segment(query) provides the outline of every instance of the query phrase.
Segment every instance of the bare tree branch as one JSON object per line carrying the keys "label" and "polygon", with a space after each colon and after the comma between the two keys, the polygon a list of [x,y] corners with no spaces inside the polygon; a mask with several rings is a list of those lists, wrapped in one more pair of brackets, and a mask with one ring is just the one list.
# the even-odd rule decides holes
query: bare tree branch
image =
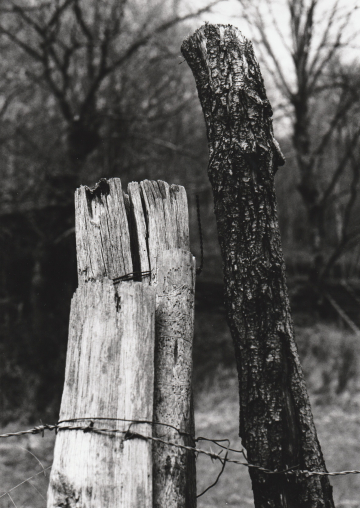
{"label": "bare tree branch", "polygon": [[6,112],[12,101],[18,94],[18,90],[13,90],[12,92],[7,95],[3,103],[0,108],[0,119],[3,118],[6,113]]}
{"label": "bare tree branch", "polygon": [[[0,26],[0,32],[4,33],[11,41],[15,43],[25,52],[42,65],[45,79],[51,91],[57,99],[64,117],[70,122],[73,117],[72,109],[66,94],[70,79],[68,71],[71,63],[72,57],[82,45],[75,40],[72,45],[63,47],[62,54],[58,53],[55,47],[60,41],[54,38],[54,34],[51,30],[60,23],[62,14],[68,7],[72,6],[77,25],[87,41],[87,72],[88,88],[84,98],[79,106],[80,117],[86,115],[103,80],[116,69],[120,67],[132,57],[136,51],[147,44],[151,38],[182,22],[195,17],[209,10],[222,0],[216,0],[204,7],[186,15],[174,17],[162,23],[154,29],[146,32],[147,19],[142,31],[136,39],[117,60],[109,63],[109,48],[113,38],[120,34],[115,30],[120,28],[120,19],[115,22],[110,18],[109,22],[112,26],[105,27],[99,47],[99,60],[95,62],[95,42],[93,33],[87,23],[79,0],[66,0],[57,6],[50,18],[44,25],[38,23],[17,3],[13,8],[13,13],[18,15],[41,38],[40,49],[36,49],[9,30],[4,26]],[[61,84],[54,72],[52,63],[62,76]],[[122,11],[127,0],[123,0],[118,7]]]}
{"label": "bare tree branch", "polygon": [[38,34],[42,37],[44,36],[44,28],[43,28],[37,23],[33,20],[31,16],[27,15],[27,11],[21,6],[20,6],[16,4],[13,7],[13,12],[19,15],[28,25],[33,27]]}
{"label": "bare tree branch", "polygon": [[350,158],[352,158],[354,150],[360,138],[360,128],[358,128],[353,135],[351,139],[348,143],[347,149],[346,149],[337,166],[333,173],[332,177],[327,188],[323,193],[320,203],[322,207],[328,200],[332,194],[337,183],[340,177],[344,171],[346,165]]}
{"label": "bare tree branch", "polygon": [[0,33],[1,33],[5,34],[8,38],[22,49],[26,53],[33,58],[33,59],[41,62],[42,60],[42,55],[35,50],[34,48],[27,44],[17,37],[11,32],[4,27],[5,26],[0,25]]}
{"label": "bare tree branch", "polygon": [[157,35],[182,22],[197,16],[207,11],[222,0],[216,0],[204,8],[202,8],[195,12],[182,16],[177,16],[172,19],[165,22],[160,25],[152,31],[141,37],[134,42],[119,59],[112,63],[111,65],[107,66],[108,47],[107,40],[104,38],[101,50],[101,58],[98,73],[89,90],[82,106],[82,112],[84,113],[102,82],[104,78],[127,61],[135,52],[148,43],[150,39]]}
{"label": "bare tree branch", "polygon": [[93,44],[93,40],[94,38],[92,33],[90,29],[86,24],[81,7],[79,1],[80,0],[74,0],[73,7],[74,13],[80,27],[83,33],[90,43]]}
{"label": "bare tree branch", "polygon": [[151,136],[147,136],[139,133],[134,134],[134,138],[143,140],[147,141],[152,144],[165,148],[173,152],[178,154],[196,161],[199,161],[200,159],[199,155],[184,148],[168,141],[157,138]]}
{"label": "bare tree branch", "polygon": [[277,34],[280,38],[282,42],[284,47],[289,54],[291,54],[291,49],[290,45],[284,35],[283,31],[282,31],[278,22],[275,15],[273,8],[273,4],[271,0],[267,0],[267,4],[268,10],[269,13],[271,18],[271,22],[275,29]]}
{"label": "bare tree branch", "polygon": [[[351,122],[350,113],[359,101],[358,84],[351,70],[346,70],[340,59],[340,51],[354,43],[348,36],[348,27],[354,13],[358,9],[357,0],[350,6],[344,6],[340,0],[334,0],[328,5],[326,0],[284,0],[290,17],[290,38],[285,27],[278,22],[271,0],[238,0],[243,7],[243,16],[258,39],[256,51],[260,52],[264,66],[277,88],[293,109],[292,121],[293,131],[292,141],[300,174],[299,190],[306,208],[309,222],[308,226],[312,252],[314,260],[321,250],[325,241],[324,230],[325,210],[329,206],[339,179],[349,171],[349,162],[359,144],[360,132],[358,128],[349,139],[347,144],[341,146],[338,161],[326,185],[317,177],[317,171],[322,168],[324,155],[337,134],[337,131],[345,121]],[[317,103],[321,108],[325,101],[329,103],[314,136]],[[288,57],[292,58],[294,75],[289,75],[289,69],[282,59],[283,54],[276,45],[280,42]],[[353,206],[352,197],[346,209],[351,211]],[[344,219],[351,213],[346,211]],[[313,104],[316,110],[313,115]]]}
{"label": "bare tree branch", "polygon": [[349,11],[348,15],[344,23],[340,26],[335,40],[330,47],[329,51],[322,60],[320,60],[321,50],[319,50],[317,54],[318,56],[317,60],[318,62],[317,69],[314,60],[310,70],[311,80],[309,84],[309,90],[311,91],[314,86],[315,86],[323,71],[334,56],[336,52],[341,46],[341,41],[343,36],[344,30],[348,23],[352,14],[352,11]]}
{"label": "bare tree branch", "polygon": [[316,66],[320,57],[322,49],[326,47],[331,29],[335,21],[337,11],[338,11],[339,0],[336,0],[329,14],[327,21],[326,26],[319,44],[318,45],[314,52],[314,57],[312,62],[309,68],[309,74],[313,74],[314,69]]}
{"label": "bare tree branch", "polygon": [[[255,6],[256,11],[256,15],[255,22],[257,28],[262,42],[275,67],[278,74],[279,79],[284,91],[289,99],[292,95],[291,89],[286,79],[285,80],[285,75],[278,59],[266,33],[266,24],[258,7],[259,6]],[[244,15],[250,22],[250,19],[244,11]]]}
{"label": "bare tree branch", "polygon": [[321,275],[322,279],[326,277],[330,269],[334,264],[338,260],[354,241],[357,242],[360,237],[360,232],[356,231],[352,233],[348,232],[350,222],[350,218],[355,204],[357,200],[359,190],[360,172],[360,168],[359,161],[355,159],[355,158],[352,152],[352,166],[353,176],[350,188],[350,193],[348,201],[345,207],[342,223],[342,233],[340,241],[329,258]]}
{"label": "bare tree branch", "polygon": [[53,15],[50,19],[48,23],[48,27],[51,27],[57,23],[61,15],[67,8],[69,6],[75,1],[73,0],[65,0],[62,5],[58,6]]}
{"label": "bare tree branch", "polygon": [[208,11],[223,0],[216,0],[206,6],[196,11],[183,16],[177,16],[161,24],[156,28],[150,32],[144,35],[135,41],[130,46],[123,55],[110,66],[106,70],[106,74],[110,73],[111,71],[120,66],[125,62],[140,48],[146,45],[151,38],[159,34],[180,23],[198,16]]}
{"label": "bare tree branch", "polygon": [[331,139],[332,135],[342,119],[346,116],[352,106],[353,106],[354,102],[352,97],[345,102],[340,99],[338,107],[331,120],[329,123],[328,129],[325,132],[321,137],[317,148],[312,152],[310,160],[310,165],[315,164],[316,159],[323,154]]}

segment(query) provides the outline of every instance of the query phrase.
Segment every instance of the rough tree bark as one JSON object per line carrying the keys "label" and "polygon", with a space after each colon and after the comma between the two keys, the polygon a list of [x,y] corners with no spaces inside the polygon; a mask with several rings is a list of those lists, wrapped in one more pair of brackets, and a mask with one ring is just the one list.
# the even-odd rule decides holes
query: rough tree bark
{"label": "rough tree bark", "polygon": [[[286,285],[284,264],[277,218],[274,175],[279,165],[284,165],[284,158],[273,135],[271,106],[267,98],[259,66],[250,43],[235,27],[206,24],[183,42],[182,52],[194,75],[206,122],[210,157],[208,171],[213,190],[218,232],[223,261],[227,315],[234,343],[238,370],[240,399],[240,435],[247,450],[250,463],[274,470],[292,468],[316,471],[325,470],[325,464],[318,440],[295,341]],[[256,508],[272,507],[285,508],[333,507],[332,490],[328,478],[315,476],[307,478],[302,475],[269,475],[250,468]]]}

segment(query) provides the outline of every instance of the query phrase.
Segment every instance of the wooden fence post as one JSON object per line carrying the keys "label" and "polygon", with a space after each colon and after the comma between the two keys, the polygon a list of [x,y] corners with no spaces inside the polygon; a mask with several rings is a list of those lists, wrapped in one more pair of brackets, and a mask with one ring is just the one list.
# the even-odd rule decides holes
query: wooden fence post
{"label": "wooden fence post", "polygon": [[[60,414],[61,426],[89,426],[92,417],[101,417],[101,421],[93,420],[94,427],[135,431],[143,435],[152,435],[151,425],[116,421],[111,419],[121,418],[153,421],[155,298],[154,289],[140,282],[130,282],[114,285],[112,279],[132,272],[130,240],[120,180],[110,180],[109,184],[103,181],[92,191],[82,187],[76,191],[76,222],[79,286],[72,301],[65,381]],[[48,495],[48,508],[65,506],[113,508],[117,506],[133,508],[141,506],[152,508],[152,442],[140,439],[124,439],[125,434],[85,432],[77,430],[60,430],[57,437]]]}
{"label": "wooden fence post", "polygon": [[[287,292],[284,263],[277,219],[274,174],[284,159],[273,134],[271,106],[267,98],[261,73],[250,42],[233,26],[206,24],[183,42],[182,52],[194,75],[206,123],[210,158],[208,171],[213,191],[219,238],[224,264],[225,298],[228,319],[234,343],[238,370],[240,398],[240,435],[250,463],[273,470],[292,468],[324,472],[325,465],[318,440],[295,341]],[[271,475],[250,469],[256,508],[272,507],[283,508],[333,507],[332,490],[327,476]]]}
{"label": "wooden fence post", "polygon": [[[191,402],[192,350],[194,319],[195,261],[190,252],[189,236],[188,208],[185,188],[175,185],[170,186],[165,182],[144,181],[139,184],[131,182],[128,189],[131,205],[134,210],[134,227],[136,242],[139,246],[147,244],[149,257],[142,255],[141,270],[152,269],[151,283],[156,289],[156,303],[154,420],[173,426],[154,425],[154,436],[180,444],[194,446],[194,416]],[[154,508],[196,508],[196,482],[195,453],[157,443],[153,447],[154,479]],[[181,429],[181,434],[172,428]]]}
{"label": "wooden fence post", "polygon": [[[164,251],[159,255],[158,262],[156,309],[155,387],[154,392],[154,420],[167,423],[173,427],[154,426],[156,435],[178,444],[194,446],[194,427],[191,403],[192,357],[192,341],[194,322],[194,301],[195,267],[194,258],[190,252],[178,249]],[[179,448],[172,448],[160,443],[154,447],[154,508],[192,508],[196,506],[196,484],[194,455]],[[174,428],[180,429],[182,433],[177,432]]]}
{"label": "wooden fence post", "polygon": [[[95,427],[121,430],[122,434],[60,430],[57,439],[48,497],[48,508],[63,506],[123,508],[143,507],[191,508],[196,506],[195,455],[189,451],[141,439],[124,439],[124,432],[129,429],[143,435],[158,437],[180,444],[193,445],[194,423],[191,402],[191,386],[195,261],[189,251],[188,215],[186,193],[181,186],[170,186],[164,182],[129,183],[128,195],[123,193],[119,178],[107,181],[103,180],[92,190],[82,186],[76,193],[76,228],[79,286],[72,303],[65,383],[60,416],[61,425],[88,426],[95,417],[105,418],[101,422],[94,420]],[[133,424],[112,420],[112,418],[160,421],[163,425]],[[117,280],[128,273],[139,282]],[[181,430],[179,434],[171,425]]]}

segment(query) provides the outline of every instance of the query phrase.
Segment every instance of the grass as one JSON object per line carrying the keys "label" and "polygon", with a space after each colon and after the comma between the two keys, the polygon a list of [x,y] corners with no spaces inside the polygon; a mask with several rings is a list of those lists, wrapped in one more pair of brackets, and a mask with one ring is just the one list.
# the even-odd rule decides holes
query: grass
{"label": "grass", "polygon": [[[39,435],[29,435],[18,437],[12,437],[0,440],[0,497],[3,492],[10,491],[11,498],[7,495],[0,498],[0,508],[6,508],[16,506],[26,508],[46,508],[46,495],[50,471],[45,469],[52,463],[52,459],[54,443],[54,434],[46,433],[43,438]],[[1,429],[1,433],[15,432],[19,430],[23,430],[29,427],[19,422],[18,422]],[[23,481],[35,475],[36,475],[31,481]],[[14,489],[18,485],[20,486]]]}
{"label": "grass", "polygon": [[[360,377],[359,373],[360,343],[359,339],[343,330],[327,324],[311,323],[304,327],[298,322],[296,329],[299,349],[311,399],[315,422],[328,470],[333,471],[360,469]],[[195,348],[195,377],[197,388],[195,394],[196,435],[221,439],[230,438],[232,448],[241,449],[241,443],[238,437],[238,408],[237,381],[229,334],[218,316],[208,317],[201,327],[197,329]],[[54,441],[54,435],[48,431],[43,439],[40,435],[30,435],[19,438],[9,438],[0,440],[0,493],[9,490],[29,477],[41,472],[30,481],[26,482],[11,492],[11,499],[7,496],[0,498],[0,508],[17,506],[17,508],[45,508],[48,479],[41,470],[51,464]],[[198,508],[241,507],[253,506],[252,492],[247,467],[227,464],[223,474],[215,486],[198,499]],[[337,508],[360,508],[360,475],[337,476],[330,480],[334,488],[334,497]],[[197,462],[198,494],[214,482],[221,468],[219,461],[211,462],[210,458],[199,455]],[[19,421],[1,429],[1,433],[27,428],[25,423]],[[197,446],[210,451],[210,444],[200,440]],[[217,451],[212,444],[212,451]]]}
{"label": "grass", "polygon": [[[326,463],[328,471],[338,471],[360,469],[360,402],[358,397],[347,391],[340,395],[328,396],[324,399],[317,394],[310,396],[318,435]],[[218,373],[208,391],[198,398],[196,417],[196,431],[197,435],[229,438],[233,447],[240,449],[241,443],[238,437],[238,412],[237,385],[235,371],[224,371]],[[198,508],[241,507],[253,506],[253,501],[250,481],[246,467],[228,464],[217,485],[198,500]],[[330,478],[334,489],[334,501],[337,508],[353,507],[360,508],[360,475],[349,475]],[[197,460],[198,491],[204,489],[214,481],[220,469],[220,464],[212,463],[205,457]]]}

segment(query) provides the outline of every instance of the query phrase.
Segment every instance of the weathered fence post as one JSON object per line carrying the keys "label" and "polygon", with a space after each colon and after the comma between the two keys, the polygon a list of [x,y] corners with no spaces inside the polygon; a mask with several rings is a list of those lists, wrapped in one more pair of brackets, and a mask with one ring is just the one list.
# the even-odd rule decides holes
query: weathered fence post
{"label": "weathered fence post", "polygon": [[[192,350],[194,319],[195,261],[190,252],[189,237],[188,207],[185,189],[180,186],[145,180],[141,184],[131,183],[128,189],[131,206],[134,211],[134,228],[137,245],[148,245],[148,256],[142,255],[140,270],[146,270],[150,267],[152,274],[151,280],[156,292],[156,305],[154,419],[170,426],[154,425],[154,436],[179,444],[194,446],[194,418],[191,400]],[[154,508],[196,508],[196,481],[195,456],[192,452],[158,443],[153,446]],[[181,433],[177,432],[174,428],[180,429]]]}
{"label": "weathered fence post", "polygon": [[[76,193],[76,224],[79,286],[72,301],[65,382],[60,415],[60,426],[87,426],[93,421],[95,427],[135,431],[143,435],[152,435],[151,425],[117,421],[111,419],[144,420],[153,421],[155,298],[154,289],[137,281],[114,285],[113,279],[132,272],[130,240],[120,180],[110,180],[109,184],[103,181],[92,191],[82,186]],[[59,507],[101,508],[126,507],[133,508],[141,506],[152,508],[152,442],[141,439],[125,439],[125,433],[99,433],[74,430],[60,430],[57,437],[48,497],[48,508]],[[103,420],[90,420],[99,417]]]}
{"label": "weathered fence post", "polygon": [[[271,106],[267,98],[259,66],[250,43],[237,28],[230,26],[206,24],[183,42],[182,52],[194,75],[206,123],[210,158],[208,171],[213,191],[219,239],[224,263],[225,299],[228,320],[234,343],[238,370],[240,398],[240,435],[247,450],[249,462],[273,470],[282,471],[289,468],[324,471],[325,465],[317,437],[305,384],[295,342],[286,285],[284,264],[277,218],[274,175],[278,167],[285,162],[273,134]],[[296,508],[333,507],[332,490],[327,477],[296,475],[271,475],[250,469],[256,507]]]}
{"label": "weathered fence post", "polygon": [[[164,422],[172,426],[168,427],[156,425],[155,430],[156,435],[178,444],[193,446],[194,428],[191,401],[192,359],[192,340],[194,323],[193,318],[194,302],[195,269],[194,258],[190,252],[178,249],[163,251],[158,258],[156,321],[155,378],[154,401],[154,421]],[[160,443],[154,447],[154,508],[170,507],[175,508],[192,508],[196,506],[196,484],[194,455],[179,448],[172,448]],[[181,433],[174,429],[180,429]]]}
{"label": "weathered fence post", "polygon": [[[48,508],[67,506],[112,508],[116,506],[123,508],[143,507],[191,508],[196,506],[195,455],[187,450],[134,437],[134,433],[157,437],[179,444],[193,445],[194,423],[191,405],[191,386],[195,261],[189,250],[188,212],[185,190],[179,186],[170,186],[164,182],[129,183],[128,195],[123,193],[119,178],[107,181],[103,180],[92,190],[82,186],[76,193],[76,228],[79,286],[72,303],[65,383],[60,416],[60,426],[88,426],[93,421],[95,428],[119,429],[122,433],[69,430],[60,430],[57,439],[48,497]],[[155,425],[115,421],[122,418],[129,420],[144,420],[162,423]]]}

